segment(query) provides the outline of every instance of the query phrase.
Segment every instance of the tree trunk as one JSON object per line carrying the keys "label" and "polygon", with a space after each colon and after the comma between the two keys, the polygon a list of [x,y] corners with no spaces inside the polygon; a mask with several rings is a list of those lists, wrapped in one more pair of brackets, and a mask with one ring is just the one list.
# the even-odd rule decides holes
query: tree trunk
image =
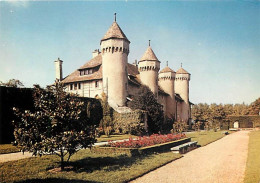
{"label": "tree trunk", "polygon": [[65,170],[64,169],[64,154],[62,148],[61,151],[61,157],[60,155],[61,159],[61,171]]}

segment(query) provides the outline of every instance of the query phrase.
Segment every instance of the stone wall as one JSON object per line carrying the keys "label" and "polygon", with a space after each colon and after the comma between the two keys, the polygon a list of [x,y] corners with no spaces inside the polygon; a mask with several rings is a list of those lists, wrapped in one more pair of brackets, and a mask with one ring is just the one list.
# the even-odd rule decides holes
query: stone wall
{"label": "stone wall", "polygon": [[260,116],[258,115],[250,115],[246,116],[228,116],[228,120],[222,123],[222,129],[235,128],[233,127],[244,128],[255,128],[260,127]]}

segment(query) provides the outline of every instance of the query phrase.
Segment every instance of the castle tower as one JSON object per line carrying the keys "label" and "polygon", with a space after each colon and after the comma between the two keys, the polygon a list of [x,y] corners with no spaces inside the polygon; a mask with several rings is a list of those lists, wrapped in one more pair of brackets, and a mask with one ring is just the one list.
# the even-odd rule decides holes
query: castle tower
{"label": "castle tower", "polygon": [[103,85],[104,92],[107,94],[109,104],[114,107],[118,107],[125,106],[126,99],[127,93],[128,82],[127,77],[127,67],[130,41],[127,38],[119,26],[116,21],[116,13],[115,15],[115,19],[113,23],[104,36],[101,40],[100,44],[101,44],[102,59]]}
{"label": "castle tower", "polygon": [[54,60],[55,65],[55,69],[56,79],[58,79],[60,82],[63,78],[62,65],[63,61],[62,60],[61,61],[59,57],[55,62]]}
{"label": "castle tower", "polygon": [[166,100],[166,109],[165,114],[166,112],[167,117],[174,119],[175,119],[176,110],[176,106],[175,95],[174,86],[175,74],[176,74],[172,69],[168,67],[168,63],[167,61],[167,66],[163,69],[160,71],[159,76],[159,84],[160,88],[164,90],[165,92],[169,94],[169,95]]}
{"label": "castle tower", "polygon": [[147,49],[144,54],[140,60],[138,64],[138,69],[140,73],[140,77],[141,81],[144,85],[148,86],[154,94],[157,99],[158,95],[158,72],[160,69],[160,62],[154,53],[151,47],[150,46],[150,39],[149,41],[149,45]]}
{"label": "castle tower", "polygon": [[181,114],[178,114],[180,119],[180,120],[187,121],[188,123],[190,116],[190,112],[189,95],[189,89],[190,73],[189,73],[185,70],[181,67],[176,73],[175,82],[175,93],[179,94],[184,101],[181,105]]}

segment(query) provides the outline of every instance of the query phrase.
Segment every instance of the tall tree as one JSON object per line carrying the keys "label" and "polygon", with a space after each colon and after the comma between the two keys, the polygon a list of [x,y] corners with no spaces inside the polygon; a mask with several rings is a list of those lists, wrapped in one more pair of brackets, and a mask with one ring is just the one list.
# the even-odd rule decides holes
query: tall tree
{"label": "tall tree", "polygon": [[0,86],[4,86],[11,87],[19,88],[24,87],[23,83],[19,80],[15,79],[10,79],[9,81],[5,83],[1,81],[0,82]]}
{"label": "tall tree", "polygon": [[157,133],[162,130],[161,129],[163,124],[164,118],[163,109],[161,104],[159,104],[154,95],[151,91],[147,86],[141,86],[138,91],[138,93],[134,96],[132,101],[129,103],[129,107],[133,109],[137,109],[144,110],[148,112],[148,128],[151,134],[152,133]]}
{"label": "tall tree", "polygon": [[253,103],[251,103],[248,109],[249,114],[252,115],[260,115],[260,98],[256,99]]}
{"label": "tall tree", "polygon": [[50,86],[45,90],[36,85],[34,88],[34,103],[35,111],[30,111],[26,110],[24,111],[14,108],[17,118],[13,122],[15,129],[14,134],[17,145],[21,146],[22,151],[31,151],[35,155],[42,155],[46,153],[52,153],[58,155],[60,158],[62,171],[64,168],[64,157],[68,154],[67,162],[72,155],[76,153],[81,148],[86,148],[91,146],[95,141],[94,131],[95,131],[94,125],[89,122],[86,117],[89,114],[83,114],[84,108],[84,103],[76,97],[69,94],[64,91],[64,86],[60,83],[56,81],[55,86]]}

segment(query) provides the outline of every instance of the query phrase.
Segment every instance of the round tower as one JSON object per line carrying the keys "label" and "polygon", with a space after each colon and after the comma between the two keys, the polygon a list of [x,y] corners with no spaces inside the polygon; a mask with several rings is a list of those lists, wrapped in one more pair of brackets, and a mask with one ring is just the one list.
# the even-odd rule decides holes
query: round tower
{"label": "round tower", "polygon": [[176,110],[175,93],[174,86],[175,74],[176,74],[172,69],[168,67],[168,63],[167,61],[167,66],[163,69],[160,71],[159,76],[159,85],[161,89],[169,95],[166,99],[166,109],[165,114],[166,112],[167,117],[174,119],[175,119]]}
{"label": "round tower", "polygon": [[190,112],[189,95],[189,89],[190,73],[189,73],[181,67],[176,73],[175,80],[175,93],[180,95],[183,100],[183,101],[180,106],[181,108],[181,114],[178,114],[180,119],[180,120],[187,121],[187,123],[190,117]]}
{"label": "round tower", "polygon": [[119,26],[116,21],[116,13],[115,15],[115,19],[113,23],[105,35],[101,40],[100,45],[101,43],[102,60],[103,84],[103,88],[108,97],[108,101],[112,107],[113,106],[118,107],[125,106],[126,100],[128,83],[127,76],[127,67],[130,41],[127,38]]}
{"label": "round tower", "polygon": [[150,46],[150,39],[149,41],[149,45],[147,49],[144,54],[140,60],[138,64],[138,69],[140,73],[140,79],[143,84],[149,87],[154,94],[157,99],[158,95],[158,72],[160,69],[160,62],[154,53],[151,47]]}

